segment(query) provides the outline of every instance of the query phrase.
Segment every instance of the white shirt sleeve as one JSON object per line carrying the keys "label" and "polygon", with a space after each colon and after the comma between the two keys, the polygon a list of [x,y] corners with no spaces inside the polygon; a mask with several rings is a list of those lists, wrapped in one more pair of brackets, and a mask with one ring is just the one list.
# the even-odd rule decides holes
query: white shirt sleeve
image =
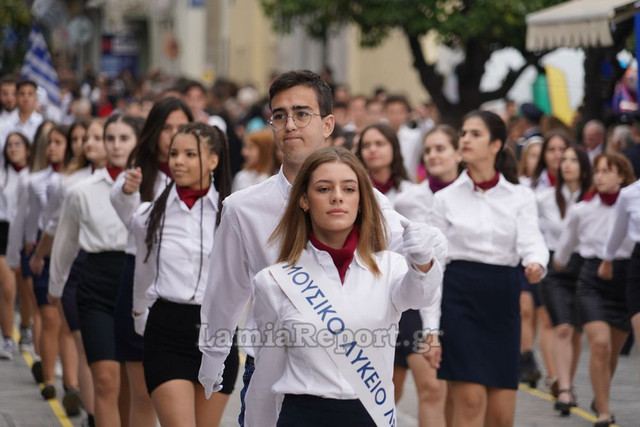
{"label": "white shirt sleeve", "polygon": [[131,194],[125,194],[123,190],[124,181],[126,176],[126,171],[118,176],[110,192],[110,201],[123,224],[129,229],[130,227],[133,216],[141,202],[139,191]]}
{"label": "white shirt sleeve", "polygon": [[56,297],[61,297],[73,262],[79,250],[80,216],[80,202],[78,193],[72,192],[64,200],[61,212],[60,219],[53,244],[50,262],[49,287],[49,293]]}
{"label": "white shirt sleeve", "polygon": [[40,213],[40,206],[39,197],[30,181],[27,189],[28,205],[26,217],[24,221],[25,238],[25,242],[30,243],[37,243],[38,222]]}
{"label": "white shirt sleeve", "polygon": [[[442,288],[443,270],[439,261],[435,258],[432,267],[427,273],[421,272],[410,266],[404,275],[398,280],[394,280],[394,284],[392,290],[391,299],[397,310],[401,313],[409,309],[424,309],[429,315],[427,319],[423,319],[424,326],[436,330],[439,328],[441,298],[442,294]],[[396,268],[393,274],[397,274],[398,270]]]}
{"label": "white shirt sleeve", "polygon": [[[274,392],[272,388],[276,381],[281,378],[284,372],[287,358],[286,347],[263,342],[255,349],[255,369],[245,399],[246,404],[245,423],[246,427],[259,426],[276,426],[282,399],[282,396]],[[257,331],[264,331],[270,330],[275,331],[280,330],[277,299],[274,294],[281,292],[279,287],[264,269],[254,280],[253,287],[256,293],[254,312]]]}
{"label": "white shirt sleeve", "polygon": [[615,257],[616,253],[623,243],[628,234],[628,227],[630,218],[629,215],[628,203],[629,201],[627,197],[623,197],[624,193],[622,193],[614,207],[613,217],[614,217],[612,225],[604,245],[604,260],[612,261]]}
{"label": "white shirt sleeve", "polygon": [[44,216],[45,232],[51,236],[54,236],[55,234],[60,217],[60,212],[63,200],[64,194],[62,179],[60,175],[56,174],[47,185],[46,189],[47,195],[47,203],[44,209]]}
{"label": "white shirt sleeve", "polygon": [[146,212],[151,204],[143,203],[131,219],[131,231],[134,236],[136,248],[132,310],[138,313],[143,313],[155,302],[147,297],[147,291],[154,281],[157,273],[156,264],[156,246],[152,247],[146,262],[147,254],[147,249],[145,241],[147,228],[145,224],[147,217]]}
{"label": "white shirt sleeve", "polygon": [[210,345],[206,336],[202,335],[224,331],[232,336],[245,307],[252,297],[252,278],[249,273],[248,256],[240,230],[237,218],[233,212],[223,207],[222,219],[217,231],[211,261],[216,264],[211,266],[209,278],[205,292],[201,309],[201,326],[200,349],[203,355],[199,375],[199,380],[204,387],[207,394],[212,392],[215,382],[222,370],[224,362],[230,350],[230,343]]}
{"label": "white shirt sleeve", "polygon": [[11,268],[16,268],[20,266],[20,252],[24,245],[25,239],[25,223],[28,215],[29,203],[29,198],[25,180],[21,179],[18,185],[17,202],[17,214],[11,222],[9,229],[9,234],[7,252],[7,262]]}
{"label": "white shirt sleeve", "polygon": [[517,224],[516,246],[518,254],[522,259],[522,263],[525,267],[530,264],[537,263],[541,265],[545,272],[549,261],[549,254],[542,234],[538,224],[538,211],[535,197],[533,192],[525,188],[525,203],[522,204],[516,218]]}
{"label": "white shirt sleeve", "polygon": [[562,232],[558,241],[557,247],[553,257],[555,263],[561,266],[565,266],[568,264],[571,254],[577,251],[577,247],[579,240],[578,236],[579,218],[577,213],[579,208],[570,209],[565,218]]}

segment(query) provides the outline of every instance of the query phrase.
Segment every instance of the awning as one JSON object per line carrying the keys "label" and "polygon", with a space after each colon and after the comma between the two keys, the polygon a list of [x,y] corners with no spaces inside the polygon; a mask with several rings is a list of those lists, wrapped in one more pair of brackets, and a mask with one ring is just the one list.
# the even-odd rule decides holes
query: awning
{"label": "awning", "polygon": [[545,50],[560,47],[603,47],[612,45],[611,25],[631,17],[635,13],[640,10],[640,1],[622,0],[573,0],[526,15],[527,33],[526,46],[529,51]]}

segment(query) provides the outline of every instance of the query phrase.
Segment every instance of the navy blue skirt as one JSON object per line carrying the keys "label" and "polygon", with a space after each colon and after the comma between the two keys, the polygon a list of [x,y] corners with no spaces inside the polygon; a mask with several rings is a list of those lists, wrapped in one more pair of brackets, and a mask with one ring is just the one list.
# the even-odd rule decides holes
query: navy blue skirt
{"label": "navy blue skirt", "polygon": [[508,389],[517,389],[520,348],[520,313],[519,298],[521,289],[519,268],[486,264],[467,261],[453,261],[447,265],[444,275],[441,324],[442,363],[438,373],[438,378],[450,381],[477,383],[489,387]]}
{"label": "navy blue skirt", "polygon": [[63,311],[66,320],[71,332],[80,331],[77,302],[77,289],[82,280],[82,274],[87,255],[86,251],[80,250],[76,258],[73,263],[61,298]]}
{"label": "navy blue skirt", "polygon": [[143,337],[135,332],[132,314],[133,294],[135,263],[135,255],[126,254],[125,260],[115,305],[114,316],[116,347],[116,359],[121,362],[143,362],[143,357],[144,341]]}

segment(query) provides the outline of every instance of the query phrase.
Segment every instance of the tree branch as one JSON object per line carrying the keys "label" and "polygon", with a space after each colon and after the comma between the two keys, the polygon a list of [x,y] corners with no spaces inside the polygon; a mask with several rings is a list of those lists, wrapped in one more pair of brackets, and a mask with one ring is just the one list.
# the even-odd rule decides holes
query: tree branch
{"label": "tree branch", "polygon": [[435,65],[431,65],[426,62],[418,36],[410,33],[405,29],[405,35],[409,44],[409,47],[413,57],[413,66],[418,73],[422,84],[428,91],[433,101],[439,109],[441,111],[447,110],[451,108],[451,104],[443,93],[444,79],[435,69]]}
{"label": "tree branch", "polygon": [[511,68],[503,80],[501,85],[497,90],[486,92],[480,92],[480,98],[481,104],[492,100],[504,98],[508,93],[518,79],[529,66],[537,64],[544,53],[534,54],[525,56],[526,62],[519,69],[515,70]]}

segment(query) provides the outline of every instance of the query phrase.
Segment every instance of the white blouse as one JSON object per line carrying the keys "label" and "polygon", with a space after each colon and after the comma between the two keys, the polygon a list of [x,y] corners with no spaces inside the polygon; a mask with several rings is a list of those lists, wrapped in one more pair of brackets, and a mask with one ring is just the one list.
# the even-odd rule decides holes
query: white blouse
{"label": "white blouse", "polygon": [[441,229],[448,240],[448,260],[464,260],[489,264],[515,267],[520,264],[526,266],[532,263],[539,263],[545,270],[548,263],[549,254],[538,225],[538,216],[535,196],[531,189],[508,182],[501,174],[497,186],[486,191],[474,190],[474,184],[465,170],[455,182],[434,194],[433,225]]}
{"label": "white blouse", "polygon": [[394,203],[395,210],[399,213],[412,221],[430,224],[433,207],[433,202],[434,194],[430,188],[428,181],[426,179],[424,182],[410,187],[397,196]]}
{"label": "white blouse", "polygon": [[555,188],[548,188],[537,193],[537,201],[540,229],[544,237],[546,244],[550,251],[555,251],[559,237],[563,229],[563,223],[571,207],[575,205],[580,194],[580,190],[572,193],[566,185],[562,189],[562,194],[566,202],[565,216],[562,219],[555,197],[556,195]]}
{"label": "white blouse", "polygon": [[44,231],[51,236],[54,236],[59,220],[63,201],[69,190],[72,186],[81,182],[92,174],[92,166],[87,166],[68,175],[60,174],[53,174],[46,186],[47,204],[43,213],[45,226]]}
{"label": "white blouse", "polygon": [[0,167],[0,221],[6,221],[11,223],[17,214],[18,194],[20,182],[20,172],[18,172],[10,165],[7,167]]}
{"label": "white blouse", "polygon": [[401,180],[399,188],[392,187],[385,195],[391,204],[394,204],[395,200],[402,194],[417,185],[407,180]]}
{"label": "white blouse", "polygon": [[52,251],[50,265],[49,294],[57,297],[61,296],[71,267],[79,249],[89,253],[97,253],[109,251],[124,251],[126,247],[128,234],[127,230],[110,203],[109,195],[114,182],[105,167],[95,171],[92,176],[70,189],[68,196],[64,199]]}
{"label": "white blouse", "polygon": [[20,252],[26,241],[26,236],[25,223],[28,216],[29,209],[28,196],[29,168],[24,167],[18,174],[16,185],[16,193],[15,212],[11,212],[12,218],[10,222],[7,252],[7,264],[12,268],[17,268],[20,264]]}
{"label": "white blouse", "polygon": [[[558,241],[558,245],[554,257],[554,261],[562,266],[567,264],[572,253],[577,252],[584,258],[604,258],[605,240],[612,227],[615,219],[615,211],[614,206],[608,206],[602,203],[599,196],[595,196],[592,200],[577,203],[571,210],[566,219],[562,233]],[[613,259],[628,259],[633,249],[634,242],[626,236],[621,245],[615,252]]]}
{"label": "white blouse", "polygon": [[134,237],[137,249],[133,296],[133,310],[138,313],[142,313],[153,304],[156,299],[161,298],[177,303],[200,305],[208,282],[209,272],[215,260],[211,259],[218,206],[218,193],[212,185],[206,196],[197,200],[190,210],[180,198],[174,185],[168,196],[163,223],[161,244],[159,256],[157,242],[152,247],[146,262],[147,248],[145,241],[147,230],[147,223],[153,204],[149,202],[142,203],[134,213],[131,223],[131,233]]}
{"label": "white blouse", "polygon": [[611,260],[615,258],[616,253],[626,239],[636,243],[640,242],[640,179],[631,185],[622,189],[614,208],[614,221],[605,243],[605,248],[603,258],[607,260]]}
{"label": "white blouse", "polygon": [[[368,348],[380,353],[384,363],[379,373],[381,379],[392,386],[392,379],[397,326],[402,312],[427,306],[439,305],[442,271],[438,261],[427,274],[408,267],[403,256],[386,250],[373,255],[382,274],[375,276],[356,252],[342,283],[329,253],[316,249],[310,242],[305,250],[324,272],[326,279],[322,288],[327,298],[342,309],[340,313],[350,331],[386,331],[383,335],[371,339],[379,340]],[[264,347],[258,345],[256,352],[256,372],[262,372],[260,377],[253,378],[247,396],[247,425],[276,425],[277,407],[254,403],[262,398],[261,391],[264,386],[271,385],[271,390],[278,394],[306,394],[335,399],[356,399],[357,395],[349,382],[341,373],[322,345],[314,345],[315,334],[310,341],[302,344]],[[308,321],[291,302],[265,268],[254,279],[256,321],[258,330],[265,331],[272,327],[276,331],[286,331],[286,336],[294,337],[300,333],[300,325],[310,325]],[[279,360],[274,366],[275,353],[280,353]]]}
{"label": "white blouse", "polygon": [[[117,177],[110,194],[110,200],[119,217],[126,227],[130,230],[133,216],[141,203],[141,197],[139,191],[131,194],[127,194],[122,191],[127,171],[125,170]],[[158,170],[154,184],[154,201],[162,193],[171,180],[166,174]],[[133,235],[130,235],[127,240],[127,246],[125,252],[130,255],[136,255],[136,244]]]}
{"label": "white blouse", "polygon": [[25,225],[26,241],[32,243],[37,242],[37,234],[39,230],[45,230],[45,217],[44,213],[47,202],[47,196],[46,189],[48,182],[59,172],[55,172],[51,166],[39,171],[30,174],[28,181],[28,212],[25,221]]}

